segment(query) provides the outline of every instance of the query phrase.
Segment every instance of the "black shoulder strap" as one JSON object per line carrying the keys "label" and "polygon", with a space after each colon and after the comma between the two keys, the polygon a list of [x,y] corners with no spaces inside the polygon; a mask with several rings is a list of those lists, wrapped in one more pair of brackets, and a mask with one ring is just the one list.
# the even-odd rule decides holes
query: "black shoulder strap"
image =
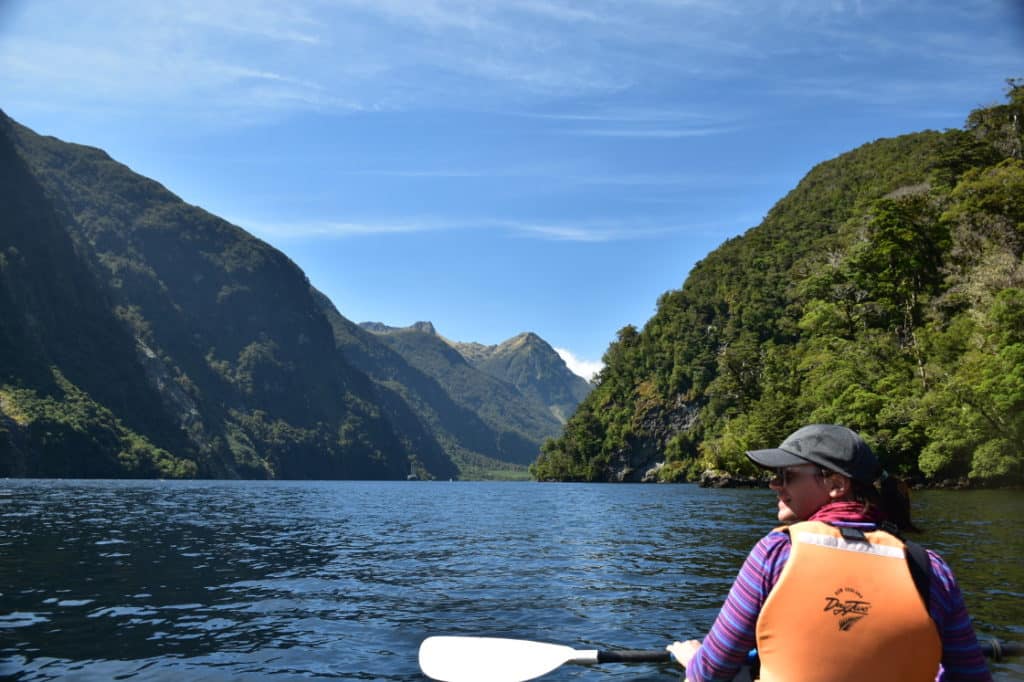
{"label": "black shoulder strap", "polygon": [[905,549],[909,568],[916,587],[926,607],[930,607],[930,584],[932,576],[931,562],[925,549],[920,545],[913,542],[905,541]]}
{"label": "black shoulder strap", "polygon": [[[884,521],[878,528],[882,531],[899,538],[905,543],[905,552],[908,565],[914,583],[926,607],[930,608],[930,584],[932,576],[931,562],[924,547],[913,542],[904,540],[900,535],[897,526]],[[839,527],[842,536],[849,541],[867,540],[862,532],[853,528]]]}
{"label": "black shoulder strap", "polygon": [[926,607],[930,608],[930,584],[932,576],[931,562],[926,551],[922,546],[904,539],[901,535],[897,526],[889,521],[885,521],[878,525],[879,530],[886,532],[905,542],[905,553],[910,572],[916,587]]}

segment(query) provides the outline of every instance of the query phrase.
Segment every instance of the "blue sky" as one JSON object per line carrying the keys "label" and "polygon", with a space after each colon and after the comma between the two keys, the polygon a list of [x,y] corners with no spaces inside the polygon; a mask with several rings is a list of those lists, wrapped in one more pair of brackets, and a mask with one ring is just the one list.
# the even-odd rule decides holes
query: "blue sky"
{"label": "blue sky", "polygon": [[448,339],[492,344],[530,330],[580,361],[570,365],[587,375],[621,326],[645,324],[662,292],[680,287],[693,264],[728,238],[754,227],[812,166],[874,139],[922,130],[960,127],[971,108],[1001,102],[1007,77],[1024,77],[1024,4],[1018,0],[734,0],[500,0],[120,1],[0,0],[0,109],[40,133],[100,148],[194,204],[245,228],[289,255],[348,318],[400,326],[427,319]]}

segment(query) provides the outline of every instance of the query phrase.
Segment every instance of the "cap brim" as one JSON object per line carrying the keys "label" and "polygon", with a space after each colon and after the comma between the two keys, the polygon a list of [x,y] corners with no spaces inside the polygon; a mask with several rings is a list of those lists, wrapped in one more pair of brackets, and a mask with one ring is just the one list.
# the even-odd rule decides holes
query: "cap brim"
{"label": "cap brim", "polygon": [[772,469],[808,464],[810,461],[790,453],[778,448],[746,451],[746,455],[756,464],[762,467]]}

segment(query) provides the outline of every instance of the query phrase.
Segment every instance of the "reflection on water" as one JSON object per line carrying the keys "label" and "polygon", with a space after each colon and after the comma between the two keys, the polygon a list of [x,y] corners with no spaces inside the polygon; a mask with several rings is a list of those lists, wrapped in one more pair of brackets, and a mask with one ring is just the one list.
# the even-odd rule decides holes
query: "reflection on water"
{"label": "reflection on water", "polygon": [[[513,483],[211,482],[10,481],[0,481],[0,675],[36,680],[73,676],[79,679],[183,677],[222,680],[321,676],[355,680],[420,680],[415,653],[422,638],[435,634],[471,634],[551,641],[581,647],[659,648],[675,638],[699,636],[709,627],[747,550],[773,523],[774,505],[769,491],[710,491],[691,486],[590,485]],[[943,553],[955,568],[980,631],[1007,639],[1024,640],[1024,502],[1017,492],[919,492],[916,513],[928,531],[920,540]],[[680,680],[673,667],[610,665],[590,669],[566,666],[544,679]],[[1012,662],[996,668],[1003,679],[1024,678],[1024,667]]]}
{"label": "reflection on water", "polygon": [[[1019,491],[926,491],[915,494],[916,512],[926,531],[920,539],[922,543],[940,552],[952,566],[967,600],[968,606],[979,632],[1016,641],[1024,641],[1024,498]],[[1024,679],[1024,664],[1017,669],[1019,679]]]}

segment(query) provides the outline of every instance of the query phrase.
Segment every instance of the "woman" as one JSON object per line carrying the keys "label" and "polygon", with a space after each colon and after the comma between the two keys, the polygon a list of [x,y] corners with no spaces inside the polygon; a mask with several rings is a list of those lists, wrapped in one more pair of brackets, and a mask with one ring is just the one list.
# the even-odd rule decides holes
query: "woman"
{"label": "woman", "polygon": [[[883,472],[874,454],[858,434],[842,426],[814,424],[795,431],[778,448],[746,452],[754,463],[777,472],[769,486],[778,494],[778,519],[785,524],[760,540],[748,556],[704,644],[697,640],[675,643],[667,648],[686,670],[688,680],[730,680],[736,675],[750,649],[757,647],[761,662],[761,680],[795,682],[802,680],[992,680],[951,569],[938,554],[905,544],[895,535],[896,530],[916,530],[911,523],[909,500],[898,482]],[[881,476],[880,491],[873,483]]]}

